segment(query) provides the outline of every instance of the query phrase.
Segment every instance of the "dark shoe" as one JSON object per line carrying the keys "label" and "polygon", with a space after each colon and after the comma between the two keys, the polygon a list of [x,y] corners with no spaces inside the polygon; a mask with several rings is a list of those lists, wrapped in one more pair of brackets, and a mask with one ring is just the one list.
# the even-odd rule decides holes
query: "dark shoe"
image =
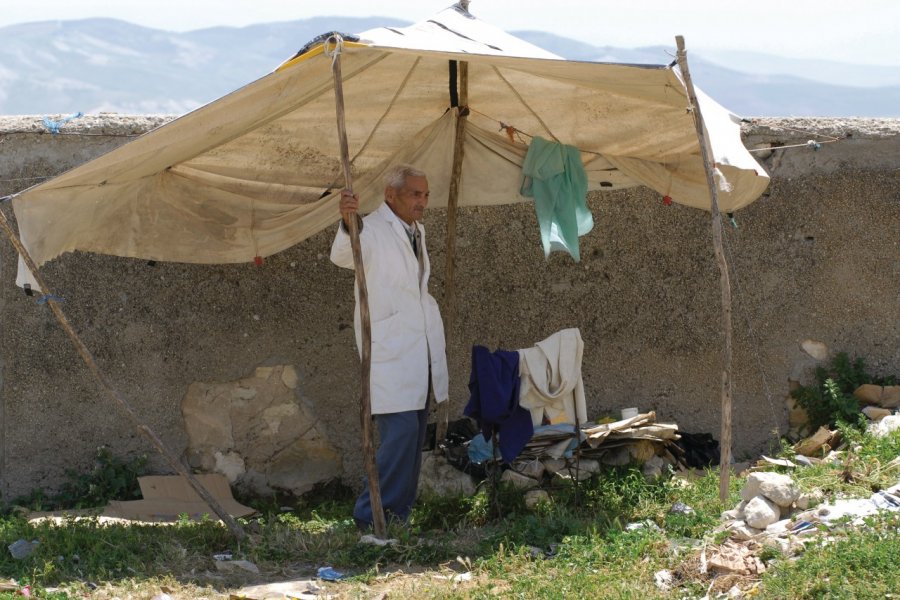
{"label": "dark shoe", "polygon": [[354,521],[357,528],[360,533],[371,533],[373,529],[373,524],[356,518],[354,516]]}

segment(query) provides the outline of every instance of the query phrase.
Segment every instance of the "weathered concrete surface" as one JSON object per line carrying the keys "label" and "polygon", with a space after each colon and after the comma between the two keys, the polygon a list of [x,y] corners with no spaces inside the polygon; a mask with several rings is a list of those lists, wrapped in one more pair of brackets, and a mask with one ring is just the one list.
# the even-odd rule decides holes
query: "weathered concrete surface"
{"label": "weathered concrete surface", "polygon": [[[459,316],[449,338],[452,412],[457,416],[466,402],[470,347],[474,344],[511,349],[528,346],[561,328],[579,326],[585,343],[583,370],[591,418],[635,405],[692,432],[710,432],[719,438],[721,347],[719,275],[713,257],[708,213],[664,204],[656,193],[643,189],[590,195],[596,229],[582,240],[582,263],[557,253],[544,260],[532,206],[467,209],[460,214],[458,250]],[[763,199],[736,214],[738,227],[725,230],[734,290],[734,443],[737,460],[766,449],[775,432],[788,429],[784,399],[792,373],[802,375],[814,361],[799,346],[805,340],[822,341],[828,349],[863,356],[873,372],[900,372],[900,120],[817,120],[767,119],[746,127],[747,147],[804,144],[818,131],[843,138],[818,149],[787,149],[761,154],[774,181]],[[362,471],[357,407],[358,361],[352,334],[352,274],[330,265],[327,254],[334,231],[330,229],[268,260],[262,265],[206,266],[162,263],[75,253],[46,264],[44,273],[56,293],[66,298],[63,308],[117,388],[176,452],[184,452],[188,442],[180,406],[192,382],[230,382],[252,375],[258,365],[292,365],[298,374],[297,397],[313,403],[323,430],[343,456],[345,481],[357,485]],[[0,393],[0,492],[3,498],[58,484],[66,468],[86,468],[97,445],[107,442],[117,454],[152,451],[114,406],[103,397],[49,311],[14,287],[15,261],[10,244],[2,242]],[[128,136],[164,121],[160,117],[99,116],[72,121],[62,131],[80,135],[47,135],[36,116],[0,119],[0,195],[12,193],[127,141]],[[427,215],[433,266],[432,291],[440,302],[443,292],[445,218],[437,209]],[[161,459],[153,467],[168,472]]]}

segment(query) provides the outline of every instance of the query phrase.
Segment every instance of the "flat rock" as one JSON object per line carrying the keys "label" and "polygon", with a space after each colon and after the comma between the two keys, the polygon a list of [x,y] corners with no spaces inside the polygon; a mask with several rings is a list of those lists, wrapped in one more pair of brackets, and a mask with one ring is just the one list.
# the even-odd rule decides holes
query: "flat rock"
{"label": "flat rock", "polygon": [[890,409],[900,407],[900,386],[880,386],[872,384],[863,384],[853,391],[853,395],[861,405],[876,406],[883,408]]}
{"label": "flat rock", "polygon": [[447,462],[446,458],[430,452],[424,452],[418,489],[420,493],[424,492],[433,494],[442,497],[471,496],[475,494],[476,488],[470,475],[457,469]]}
{"label": "flat rock", "polygon": [[737,520],[727,526],[727,530],[732,538],[740,541],[744,541],[752,539],[758,536],[763,530],[752,527],[742,520]]}
{"label": "flat rock", "polygon": [[791,525],[791,519],[782,519],[767,526],[765,532],[769,535],[780,535],[786,533],[789,529]]}
{"label": "flat rock", "polygon": [[554,474],[560,471],[567,469],[567,461],[564,459],[557,459],[549,458],[547,459],[543,459],[542,462],[546,471],[551,474]]}
{"label": "flat rock", "polygon": [[885,386],[883,391],[880,405],[884,408],[896,408],[900,407],[900,386]]}
{"label": "flat rock", "polygon": [[531,478],[538,480],[542,477],[546,469],[543,463],[537,459],[527,461],[517,462],[512,465],[512,469],[519,473]]}
{"label": "flat rock", "polygon": [[862,405],[879,405],[884,387],[872,384],[864,384],[853,390],[853,395]]}
{"label": "flat rock", "polygon": [[527,490],[539,487],[539,482],[536,480],[511,470],[505,470],[501,476],[500,481],[510,483],[516,488],[522,490]]}
{"label": "flat rock", "polygon": [[868,418],[872,421],[879,421],[885,417],[889,416],[893,413],[890,409],[873,406],[867,406],[861,409],[861,411]]}
{"label": "flat rock", "polygon": [[810,340],[806,339],[800,344],[803,351],[813,358],[819,361],[825,361],[828,357],[828,349],[826,344],[820,341]]}
{"label": "flat rock", "polygon": [[232,572],[243,571],[258,574],[260,569],[252,562],[244,560],[215,560],[216,569],[222,572]]}

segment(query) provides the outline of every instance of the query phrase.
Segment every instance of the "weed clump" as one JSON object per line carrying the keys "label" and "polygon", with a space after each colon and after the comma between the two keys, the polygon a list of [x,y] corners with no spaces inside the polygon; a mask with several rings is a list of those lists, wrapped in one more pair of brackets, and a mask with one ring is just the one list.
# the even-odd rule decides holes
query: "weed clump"
{"label": "weed clump", "polygon": [[852,394],[859,386],[869,383],[880,385],[894,385],[898,380],[893,376],[882,378],[873,376],[867,372],[864,359],[860,357],[852,359],[844,352],[835,355],[828,367],[816,367],[816,384],[809,386],[801,386],[791,392],[791,395],[806,412],[809,418],[809,427],[814,431],[823,426],[833,428],[839,423],[845,423],[857,426],[861,423],[859,403]]}

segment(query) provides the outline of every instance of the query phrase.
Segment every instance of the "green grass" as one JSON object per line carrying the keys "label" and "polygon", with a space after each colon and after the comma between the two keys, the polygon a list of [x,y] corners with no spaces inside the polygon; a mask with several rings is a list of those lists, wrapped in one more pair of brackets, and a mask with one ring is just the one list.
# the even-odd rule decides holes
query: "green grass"
{"label": "green grass", "polygon": [[776,562],[763,578],[760,598],[827,599],[843,599],[852,600],[896,597],[900,589],[900,514],[897,513],[866,519],[866,527],[848,527],[829,540],[817,543],[809,548],[795,560],[783,560]]}
{"label": "green grass", "polygon": [[[701,598],[716,581],[699,573],[699,546],[720,544],[725,535],[714,533],[723,510],[736,506],[743,480],[732,476],[728,503],[720,504],[718,471],[711,470],[687,482],[670,476],[648,483],[636,468],[616,468],[582,484],[577,492],[571,486],[551,490],[551,501],[526,510],[522,493],[509,488],[485,486],[472,498],[421,498],[407,527],[392,526],[388,534],[399,542],[391,547],[363,546],[351,518],[352,494],[335,487],[317,499],[306,499],[289,512],[279,510],[280,502],[267,501],[256,504],[263,516],[244,523],[251,537],[239,545],[218,522],[183,522],[165,526],[102,524],[95,518],[33,524],[10,511],[0,518],[0,572],[44,598],[155,596],[163,585],[176,590],[175,597],[223,597],[248,580],[216,573],[213,554],[227,550],[259,566],[263,578],[312,577],[319,566],[330,565],[348,574],[348,581],[329,585],[328,592],[343,597],[367,597],[374,590],[388,590],[390,598]],[[760,555],[770,568],[763,576],[740,581],[746,587],[755,584],[758,598],[883,598],[900,590],[900,515],[870,519],[866,527],[840,527],[829,531],[830,542],[809,544],[802,554],[790,558],[771,548]],[[879,440],[848,427],[843,465],[820,465],[791,472],[802,488],[822,490],[828,497],[843,495],[864,496],[900,481],[900,469],[890,462],[900,454],[900,432]],[[33,554],[24,560],[14,560],[4,547],[19,538],[41,542]],[[671,591],[657,589],[653,573],[667,568],[676,577]],[[446,577],[462,570],[473,573],[472,582],[453,584]],[[669,512],[676,501],[694,509],[685,515]],[[385,581],[383,573],[417,571]],[[0,600],[17,597],[10,593],[0,592]]]}

